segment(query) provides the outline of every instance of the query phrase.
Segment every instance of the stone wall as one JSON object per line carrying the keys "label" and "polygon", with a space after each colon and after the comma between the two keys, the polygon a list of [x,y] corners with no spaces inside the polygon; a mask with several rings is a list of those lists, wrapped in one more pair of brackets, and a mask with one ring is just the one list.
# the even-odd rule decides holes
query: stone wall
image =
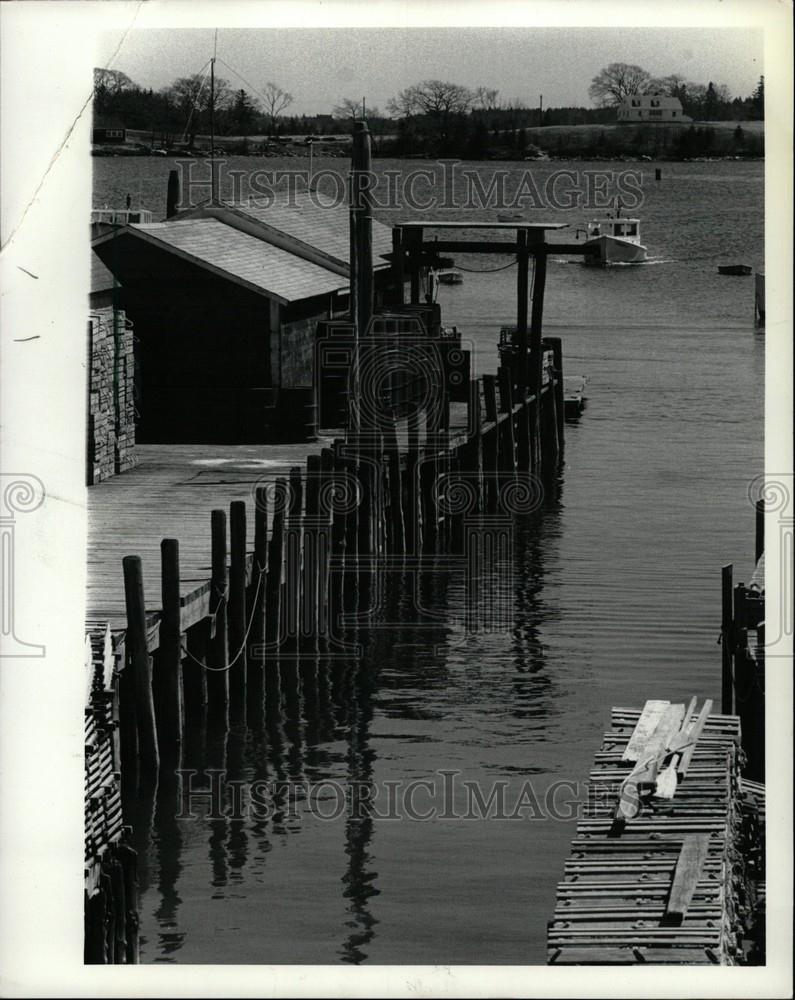
{"label": "stone wall", "polygon": [[131,468],[136,464],[135,447],[134,362],[133,330],[123,311],[108,307],[91,312],[88,323],[89,363],[87,450],[87,484],[92,485]]}

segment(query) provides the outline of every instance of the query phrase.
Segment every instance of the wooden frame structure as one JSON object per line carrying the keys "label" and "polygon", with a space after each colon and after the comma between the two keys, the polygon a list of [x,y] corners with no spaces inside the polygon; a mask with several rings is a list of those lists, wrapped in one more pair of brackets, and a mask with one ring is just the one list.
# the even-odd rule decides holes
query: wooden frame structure
{"label": "wooden frame structure", "polygon": [[[420,276],[422,267],[438,265],[439,254],[504,254],[516,257],[518,266],[516,303],[517,325],[514,343],[518,357],[523,360],[513,370],[514,385],[537,395],[540,389],[542,360],[541,337],[548,254],[589,256],[596,250],[581,243],[549,243],[546,238],[547,231],[567,228],[567,223],[543,222],[452,222],[423,220],[406,222],[394,227],[392,260],[396,273],[396,285],[402,295],[405,274],[409,273],[411,304],[420,304],[421,289]],[[513,233],[512,240],[477,239],[459,239],[458,234],[468,230]],[[440,230],[451,234],[451,238],[428,237],[425,230]],[[531,303],[530,296],[529,264],[532,257],[534,264]]]}

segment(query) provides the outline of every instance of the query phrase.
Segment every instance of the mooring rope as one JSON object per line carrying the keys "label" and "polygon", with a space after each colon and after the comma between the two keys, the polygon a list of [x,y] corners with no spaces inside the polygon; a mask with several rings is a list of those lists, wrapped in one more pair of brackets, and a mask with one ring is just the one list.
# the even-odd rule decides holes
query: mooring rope
{"label": "mooring rope", "polygon": [[[252,613],[247,627],[242,645],[232,660],[225,667],[213,667],[195,657],[187,648],[185,644],[181,642],[181,648],[185,655],[199,666],[208,671],[221,672],[231,669],[236,663],[247,647],[249,636],[257,609],[257,601],[266,570],[266,566],[261,566],[257,562],[256,567],[259,574],[256,590],[254,596]],[[218,609],[228,598],[229,589],[227,585],[219,600]]]}
{"label": "mooring rope", "polygon": [[455,267],[460,270],[470,273],[493,273],[507,269],[516,265],[517,261],[514,259],[507,264],[493,268],[479,269],[469,268],[459,263],[456,263]]}

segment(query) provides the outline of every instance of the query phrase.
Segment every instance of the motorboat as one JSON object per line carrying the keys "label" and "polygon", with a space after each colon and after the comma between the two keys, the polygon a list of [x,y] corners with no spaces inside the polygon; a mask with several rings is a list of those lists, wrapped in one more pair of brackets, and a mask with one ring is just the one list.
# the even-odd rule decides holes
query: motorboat
{"label": "motorboat", "polygon": [[752,274],[752,268],[750,265],[740,264],[733,264],[731,265],[718,265],[718,272],[722,275],[745,276]]}
{"label": "motorboat", "polygon": [[463,274],[458,270],[454,268],[449,268],[445,269],[441,269],[435,272],[435,276],[438,283],[442,284],[451,285],[461,284],[463,281]]}
{"label": "motorboat", "polygon": [[585,230],[577,229],[577,237],[584,233],[585,247],[595,247],[597,252],[585,256],[585,264],[593,266],[605,266],[609,264],[631,264],[644,262],[647,258],[647,248],[640,243],[640,220],[636,218],[625,218],[618,211],[614,215],[608,214],[602,218],[589,222]]}

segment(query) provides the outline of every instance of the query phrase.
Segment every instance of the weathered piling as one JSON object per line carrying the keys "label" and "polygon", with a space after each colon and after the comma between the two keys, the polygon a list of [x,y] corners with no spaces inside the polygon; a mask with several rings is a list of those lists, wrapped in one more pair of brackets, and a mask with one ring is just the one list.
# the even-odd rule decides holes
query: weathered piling
{"label": "weathered piling", "polygon": [[325,576],[325,561],[326,557],[325,544],[326,525],[320,522],[321,455],[309,455],[306,461],[305,511],[303,528],[302,587],[301,600],[302,604],[301,645],[310,652],[318,652],[319,648],[320,580]]}
{"label": "weathered piling", "polygon": [[517,469],[516,456],[513,392],[511,374],[507,367],[501,366],[498,370],[498,378],[500,393],[500,412],[507,417],[501,421],[500,461],[501,473],[510,478],[515,478]]}
{"label": "weathered piling", "polygon": [[297,650],[300,627],[301,603],[300,598],[301,590],[303,488],[302,469],[297,466],[290,468],[287,499],[288,503],[286,521],[285,548],[284,598],[282,612],[284,624],[283,633],[286,649],[293,654]]}
{"label": "weathered piling", "polygon": [[229,687],[227,626],[228,597],[226,512],[220,508],[211,511],[211,571],[209,612],[213,622],[207,680],[209,713],[214,720],[226,714],[229,703]]}
{"label": "weathered piling", "polygon": [[727,565],[722,568],[722,584],[721,588],[722,618],[721,624],[722,666],[721,699],[722,713],[731,714],[733,710],[733,691],[734,687],[733,668],[733,648],[734,644],[733,625],[733,565]]}
{"label": "weathered piling", "polygon": [[266,708],[270,710],[279,705],[281,698],[278,653],[282,643],[284,618],[282,605],[285,549],[285,519],[288,501],[288,491],[286,479],[279,477],[275,483],[273,498],[273,518],[268,549],[267,571],[265,581],[265,660],[264,664]]}
{"label": "weathered piling", "polygon": [[565,398],[563,376],[563,367],[562,344],[561,338],[553,337],[545,337],[543,343],[546,348],[552,351],[552,372],[551,399],[555,414],[556,448],[558,461],[562,458],[564,447],[565,415]]}
{"label": "weathered piling", "polygon": [[151,662],[148,651],[146,617],[141,558],[137,556],[126,556],[123,560],[127,620],[126,647],[129,664],[132,673],[136,717],[138,758],[143,771],[156,775],[159,765],[159,755],[153,698]]}
{"label": "weathered piling", "polygon": [[264,689],[265,615],[268,526],[268,490],[264,487],[257,487],[255,491],[254,504],[254,543],[251,582],[246,606],[249,620],[249,635],[248,644],[250,652],[250,658],[247,665],[247,674],[248,702],[252,709],[258,712],[261,707]]}
{"label": "weathered piling", "polygon": [[157,714],[159,743],[161,747],[180,745],[184,720],[182,663],[183,659],[180,592],[179,543],[177,539],[162,539],[161,544],[161,593],[162,611],[160,625],[160,643],[157,655],[157,667],[154,678],[158,699],[158,709]]}
{"label": "weathered piling", "polygon": [[228,622],[229,664],[229,678],[230,700],[238,715],[246,697],[247,673],[247,647],[246,583],[247,569],[246,540],[246,506],[244,501],[233,501],[230,506],[230,556]]}
{"label": "weathered piling", "polygon": [[486,374],[482,377],[486,426],[482,432],[483,471],[485,483],[486,500],[485,509],[490,513],[496,512],[498,505],[500,464],[498,415],[495,376]]}

